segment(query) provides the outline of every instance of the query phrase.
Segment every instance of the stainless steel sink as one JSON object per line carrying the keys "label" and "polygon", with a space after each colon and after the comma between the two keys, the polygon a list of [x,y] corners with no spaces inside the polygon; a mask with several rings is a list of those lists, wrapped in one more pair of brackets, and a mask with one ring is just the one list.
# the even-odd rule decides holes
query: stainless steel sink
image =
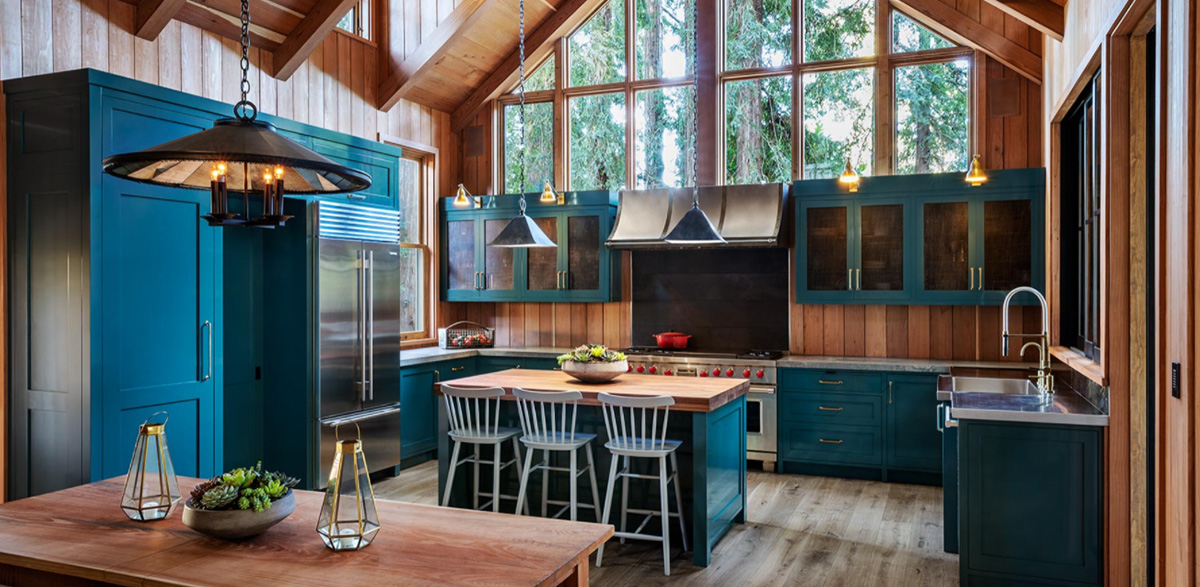
{"label": "stainless steel sink", "polygon": [[1041,392],[1031,380],[1015,379],[970,377],[951,377],[950,385],[951,389],[948,391],[961,392],[992,393],[1015,395],[1037,395]]}

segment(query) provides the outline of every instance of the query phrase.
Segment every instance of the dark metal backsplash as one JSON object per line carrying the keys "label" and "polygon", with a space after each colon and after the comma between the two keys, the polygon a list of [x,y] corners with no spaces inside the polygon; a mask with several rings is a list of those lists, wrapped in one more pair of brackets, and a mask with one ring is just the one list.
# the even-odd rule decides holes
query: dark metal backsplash
{"label": "dark metal backsplash", "polygon": [[688,349],[712,351],[743,351],[751,349],[786,350],[789,346],[788,250],[781,248],[750,249],[641,250],[632,252],[632,343],[638,346],[655,344],[652,334],[668,331],[678,331],[693,335]]}

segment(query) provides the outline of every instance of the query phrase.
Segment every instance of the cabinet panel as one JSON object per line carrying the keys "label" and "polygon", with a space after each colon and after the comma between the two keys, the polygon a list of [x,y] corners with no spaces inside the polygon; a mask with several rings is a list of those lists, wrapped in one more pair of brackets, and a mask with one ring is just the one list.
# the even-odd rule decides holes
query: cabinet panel
{"label": "cabinet panel", "polygon": [[[527,261],[528,289],[536,291],[549,291],[559,289],[560,285],[559,273],[560,269],[559,259],[560,255],[557,248],[531,248],[526,251]],[[534,217],[535,222],[549,238],[557,244],[559,243],[559,218],[556,216]]]}
{"label": "cabinet panel", "polygon": [[922,255],[923,259],[922,286],[925,291],[968,291],[972,286],[969,231],[970,227],[969,202],[965,201],[929,202],[922,205],[921,221],[923,230]]}
{"label": "cabinet panel", "polygon": [[937,425],[936,377],[924,376],[896,376],[889,378],[885,393],[887,418],[887,463],[889,467],[926,471],[937,473],[941,471],[942,438]]}
{"label": "cabinet panel", "polygon": [[780,369],[779,374],[779,386],[781,390],[790,391],[812,391],[838,393],[861,393],[880,394],[882,382],[882,376],[876,373],[851,371],[801,369]]}
{"label": "cabinet panel", "polygon": [[401,400],[401,460],[408,459],[425,452],[436,449],[437,443],[437,419],[436,405],[437,397],[434,393],[435,375],[434,365],[424,365],[416,367],[403,369],[401,373],[400,388]]}
{"label": "cabinet panel", "polygon": [[983,257],[981,263],[983,288],[992,291],[1008,291],[1016,287],[1033,284],[1033,257],[1031,227],[1032,219],[1032,201],[1023,200],[991,200],[982,202],[982,233]]}
{"label": "cabinet panel", "polygon": [[779,418],[786,421],[878,426],[882,421],[882,398],[855,394],[795,392],[780,392]]}
{"label": "cabinet panel", "polygon": [[515,285],[514,276],[514,248],[488,246],[503,230],[510,220],[506,218],[488,218],[483,221],[484,231],[483,246],[483,264],[479,269],[483,274],[483,279],[481,285],[483,289],[493,292],[513,291]]}
{"label": "cabinet panel", "polygon": [[861,291],[900,291],[904,289],[905,266],[904,262],[905,246],[905,206],[901,202],[896,204],[862,205],[859,209],[859,258],[855,278],[855,289]]}
{"label": "cabinet panel", "polygon": [[849,289],[849,209],[846,205],[832,207],[814,207],[806,209],[807,218],[805,227],[807,291],[843,291]]}
{"label": "cabinet panel", "polygon": [[566,226],[568,247],[566,288],[574,290],[599,290],[601,286],[601,251],[603,246],[601,234],[601,220],[599,216],[590,215],[568,216]]}
{"label": "cabinet panel", "polygon": [[463,220],[452,220],[445,223],[446,237],[446,264],[448,289],[472,292],[477,288],[475,221],[470,219]]}
{"label": "cabinet panel", "polygon": [[853,465],[882,465],[881,433],[878,427],[866,427],[825,424],[793,423],[781,423],[780,446],[781,459],[790,460]]}
{"label": "cabinet panel", "polygon": [[312,149],[340,164],[365,172],[371,176],[372,183],[370,187],[358,193],[323,196],[320,198],[354,202],[395,209],[397,205],[399,158],[372,151],[315,137],[312,141]]}

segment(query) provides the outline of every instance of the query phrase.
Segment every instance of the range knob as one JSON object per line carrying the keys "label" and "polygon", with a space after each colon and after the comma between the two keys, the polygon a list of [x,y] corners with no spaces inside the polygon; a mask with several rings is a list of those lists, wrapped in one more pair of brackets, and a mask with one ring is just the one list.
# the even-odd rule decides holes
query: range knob
{"label": "range knob", "polygon": [[633,370],[633,366],[628,364],[627,365],[627,372],[631,372]]}
{"label": "range knob", "polygon": [[636,369],[638,373],[644,373],[645,371],[645,366],[643,365],[638,365]]}
{"label": "range knob", "polygon": [[649,373],[652,374],[656,374],[657,372],[657,367],[655,366],[650,366],[648,370]]}
{"label": "range knob", "polygon": [[765,376],[764,370],[760,369],[758,370],[757,370],[755,376],[759,379],[760,379],[764,378],[764,374]]}
{"label": "range knob", "polygon": [[719,377],[721,373],[721,372],[720,368],[714,368],[712,371],[712,375],[715,377]]}
{"label": "range knob", "polygon": [[666,376],[672,376],[673,374],[672,370],[670,368],[666,368],[668,369],[665,369],[664,374]]}
{"label": "range knob", "polygon": [[751,375],[751,371],[749,368],[745,368],[747,369],[744,369],[742,377],[748,379],[749,379]]}
{"label": "range knob", "polygon": [[708,377],[708,372],[709,371],[703,370],[699,372],[699,376],[702,377]]}
{"label": "range knob", "polygon": [[734,369],[732,368],[727,368],[726,373],[725,373],[727,377],[733,377],[734,373]]}

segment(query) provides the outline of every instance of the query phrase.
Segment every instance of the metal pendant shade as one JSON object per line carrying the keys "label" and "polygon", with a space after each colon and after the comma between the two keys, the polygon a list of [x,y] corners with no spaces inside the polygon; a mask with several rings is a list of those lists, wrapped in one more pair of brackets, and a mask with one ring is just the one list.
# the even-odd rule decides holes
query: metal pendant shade
{"label": "metal pendant shade", "polygon": [[264,176],[271,175],[280,178],[277,170],[282,169],[282,178],[290,194],[328,194],[360,191],[371,187],[371,177],[362,172],[339,164],[278,133],[272,123],[251,119],[223,118],[215,121],[213,128],[136,152],[109,156],[103,162],[103,170],[113,175],[135,181],[177,187],[207,190],[211,187],[211,170],[218,165],[226,165],[228,192],[256,193],[264,190]]}
{"label": "metal pendant shade", "polygon": [[528,248],[557,247],[556,243],[549,238],[532,219],[522,212],[512,219],[489,245],[493,247],[510,248]]}
{"label": "metal pendant shade", "polygon": [[693,202],[693,207],[684,214],[675,226],[664,239],[667,243],[692,245],[701,244],[719,244],[727,241],[720,235],[707,216],[699,207],[697,202]]}

